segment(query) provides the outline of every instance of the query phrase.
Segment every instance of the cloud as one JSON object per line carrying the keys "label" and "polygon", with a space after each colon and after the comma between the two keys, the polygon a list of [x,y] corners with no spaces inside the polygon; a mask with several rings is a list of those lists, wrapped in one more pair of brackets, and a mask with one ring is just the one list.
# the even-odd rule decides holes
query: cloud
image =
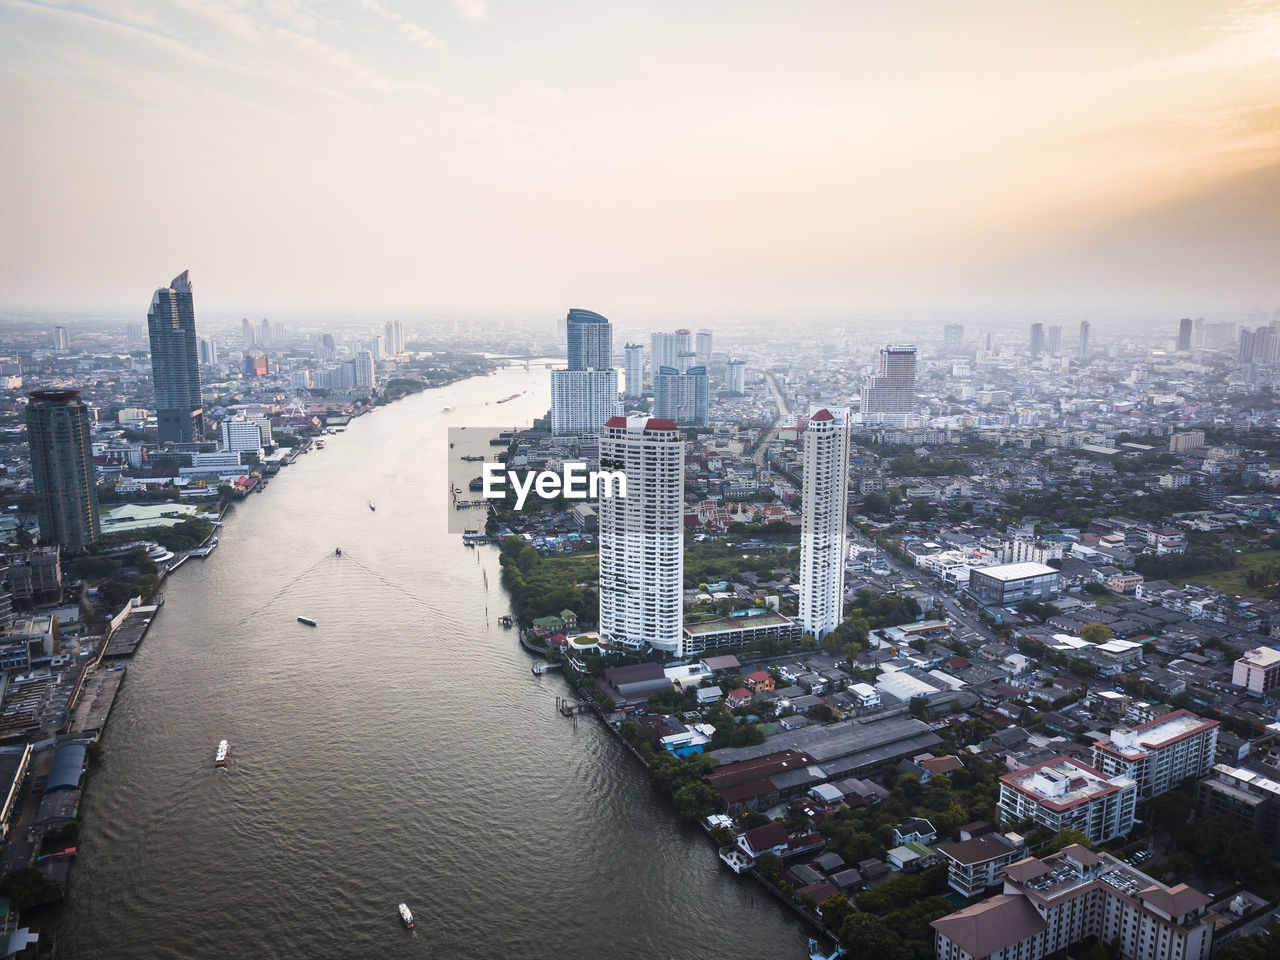
{"label": "cloud", "polygon": [[1203,29],[1213,37],[1209,43],[1201,48],[1181,55],[1141,64],[1139,70],[1167,73],[1195,73],[1236,71],[1280,62],[1280,8],[1271,3],[1255,1],[1237,6],[1222,14]]}
{"label": "cloud", "polygon": [[488,0],[450,0],[457,15],[462,19],[477,22],[490,21],[492,18],[488,10]]}
{"label": "cloud", "polygon": [[409,20],[399,13],[389,8],[379,0],[358,0],[361,7],[388,22],[396,26],[398,35],[412,43],[427,48],[440,46],[440,40],[429,31],[417,24]]}

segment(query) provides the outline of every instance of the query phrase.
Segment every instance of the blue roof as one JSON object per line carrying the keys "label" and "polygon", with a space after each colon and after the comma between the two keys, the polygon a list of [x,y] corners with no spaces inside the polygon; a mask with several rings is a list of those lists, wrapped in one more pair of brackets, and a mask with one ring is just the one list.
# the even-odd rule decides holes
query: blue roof
{"label": "blue roof", "polygon": [[44,793],[48,794],[60,790],[74,790],[79,788],[86,757],[86,748],[83,744],[74,743],[64,745],[57,750]]}

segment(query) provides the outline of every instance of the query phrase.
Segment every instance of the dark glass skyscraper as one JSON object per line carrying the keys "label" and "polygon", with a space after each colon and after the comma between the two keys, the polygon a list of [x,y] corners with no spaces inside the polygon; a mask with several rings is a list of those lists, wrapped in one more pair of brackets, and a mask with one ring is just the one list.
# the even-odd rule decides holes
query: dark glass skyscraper
{"label": "dark glass skyscraper", "polygon": [[201,435],[202,405],[192,291],[187,270],[170,283],[170,287],[155,291],[148,314],[148,321],[159,440],[163,442],[191,442]]}
{"label": "dark glass skyscraper", "polygon": [[609,320],[601,315],[584,309],[574,308],[569,311],[566,322],[568,358],[567,370],[607,370],[613,368],[612,343],[612,326]]}
{"label": "dark glass skyscraper", "polygon": [[96,467],[93,461],[88,406],[79,400],[79,391],[69,390],[31,391],[26,417],[38,521],[42,541],[57,542],[64,550],[77,551],[93,545],[101,537],[96,491]]}

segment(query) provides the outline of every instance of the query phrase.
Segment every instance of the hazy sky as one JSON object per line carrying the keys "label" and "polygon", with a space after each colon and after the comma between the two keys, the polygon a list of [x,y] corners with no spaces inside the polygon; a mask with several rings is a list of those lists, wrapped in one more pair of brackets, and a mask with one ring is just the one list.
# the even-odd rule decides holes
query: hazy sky
{"label": "hazy sky", "polygon": [[152,289],[190,267],[200,312],[299,308],[559,312],[578,304],[606,312],[855,311],[912,307],[1087,307],[1206,313],[1251,305],[1280,306],[1280,3],[990,0],[787,2],[783,0],[451,0],[172,0],[0,0],[0,305],[145,310]]}

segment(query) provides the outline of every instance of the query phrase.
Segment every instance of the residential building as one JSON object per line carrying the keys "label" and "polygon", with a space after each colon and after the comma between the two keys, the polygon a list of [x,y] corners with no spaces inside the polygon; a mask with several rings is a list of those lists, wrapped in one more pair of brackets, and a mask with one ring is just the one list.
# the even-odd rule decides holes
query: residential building
{"label": "residential building", "polygon": [[612,324],[608,319],[598,313],[574,307],[568,313],[566,321],[567,349],[568,356],[567,370],[606,370],[613,368],[612,335]]}
{"label": "residential building", "polygon": [[730,360],[726,365],[726,390],[733,393],[746,394],[746,362],[741,360]]}
{"label": "residential building", "polygon": [[673,421],[657,418],[614,416],[605,423],[598,445],[602,471],[622,471],[626,478],[626,496],[601,496],[599,503],[599,624],[602,637],[636,649],[647,647],[678,657],[683,655],[684,440]]}
{"label": "residential building", "polygon": [[1170,434],[1169,451],[1176,454],[1197,452],[1206,447],[1204,430],[1192,430],[1181,433]]}
{"label": "residential building", "polygon": [[1138,783],[1124,776],[1110,776],[1064,755],[1001,777],[999,815],[1001,822],[1019,822],[1030,819],[1056,833],[1066,828],[1077,829],[1092,842],[1104,842],[1129,833],[1133,827],[1138,793]]}
{"label": "residential building", "polygon": [[683,371],[669,366],[662,366],[654,373],[654,415],[660,418],[672,420],[680,425],[706,425],[709,417],[709,376],[706,368],[701,366],[690,367]]}
{"label": "residential building", "polygon": [[63,351],[69,350],[70,346],[69,334],[66,326],[55,326],[54,331],[54,350]]}
{"label": "residential building", "polygon": [[354,358],[355,364],[355,385],[357,389],[370,390],[375,386],[375,370],[373,353],[368,349],[357,351]]}
{"label": "residential building", "polygon": [[1247,652],[1234,662],[1232,684],[1255,696],[1263,696],[1280,686],[1280,651],[1270,647],[1260,647]]}
{"label": "residential building", "polygon": [[1181,318],[1179,325],[1179,329],[1176,346],[1176,350],[1180,352],[1185,352],[1190,351],[1192,342],[1193,320],[1190,318]]}
{"label": "residential building", "polygon": [[1008,605],[1031,599],[1045,599],[1057,595],[1060,585],[1060,571],[1041,563],[1021,562],[970,570],[968,592],[976,599],[985,604]]}
{"label": "residential building", "polygon": [[1051,356],[1059,356],[1061,345],[1061,336],[1062,330],[1060,325],[1051,325],[1046,329],[1045,346],[1045,351]]}
{"label": "residential building", "polygon": [[1112,730],[1110,738],[1095,742],[1093,749],[1093,766],[1109,776],[1124,776],[1138,783],[1139,797],[1144,800],[1176,788],[1186,777],[1204,777],[1212,767],[1218,738],[1218,722],[1203,719],[1183,708],[1133,728],[1119,728]]}
{"label": "residential building", "polygon": [[1045,352],[1045,346],[1044,325],[1040,323],[1031,324],[1030,333],[1029,354],[1033,359],[1038,358]]}
{"label": "residential building", "polygon": [[695,340],[695,364],[710,369],[712,360],[713,348],[713,332],[705,329],[697,332]]}
{"label": "residential building", "polygon": [[1134,960],[1209,960],[1217,915],[1206,911],[1211,899],[1185,884],[1169,887],[1106,854],[1096,854],[1075,844],[1047,858],[1027,858],[1006,867],[1003,893],[933,921],[936,960],[1041,960],[1089,937],[1118,947],[1119,955]]}
{"label": "residential building", "polygon": [[[261,421],[241,415],[223,420],[221,424],[222,442],[222,450],[230,452],[245,452],[261,454],[263,447],[270,443],[270,434],[264,439]],[[267,420],[268,431],[270,426]]]}
{"label": "residential building", "polygon": [[27,602],[32,600],[60,596],[61,584],[60,547],[54,546],[28,548],[9,554],[0,564],[0,569],[7,563],[7,583],[12,599]]}
{"label": "residential building", "polygon": [[907,421],[915,412],[915,387],[917,351],[914,345],[885,346],[880,352],[878,376],[867,377],[862,389],[861,418],[863,422],[878,423],[893,426],[905,426]]}
{"label": "residential building", "polygon": [[1081,360],[1087,358],[1089,350],[1090,322],[1085,320],[1080,323],[1079,334],[1078,356]]}
{"label": "residential building", "polygon": [[624,387],[626,399],[637,399],[643,396],[644,364],[644,348],[642,344],[627,343],[624,348],[624,372],[625,382]]}
{"label": "residential building", "polygon": [[553,434],[559,436],[585,436],[597,433],[608,419],[621,414],[623,409],[618,397],[617,370],[551,370],[551,425]]}
{"label": "residential building", "polygon": [[159,441],[188,443],[202,436],[202,403],[192,289],[188,271],[183,271],[169,286],[155,290],[147,316]]}
{"label": "residential building", "polygon": [[401,320],[391,320],[384,325],[384,339],[386,351],[389,355],[396,356],[406,352],[406,341],[404,325]]}
{"label": "residential building", "polygon": [[823,408],[811,414],[803,436],[803,502],[801,522],[799,623],[804,631],[820,639],[841,624],[843,610],[849,446],[848,418],[845,410]]}
{"label": "residential building", "polygon": [[964,897],[972,897],[980,895],[990,888],[1002,884],[1003,869],[1022,855],[1022,844],[997,833],[987,833],[977,836],[967,836],[959,842],[940,845],[937,850],[948,866],[948,885]]}
{"label": "residential building", "polygon": [[686,329],[681,329],[671,333],[653,333],[651,337],[650,371],[655,383],[659,371],[663,366],[679,369],[679,357],[683,354],[692,353],[692,333]]}
{"label": "residential building", "polygon": [[964,335],[964,326],[960,324],[949,324],[944,326],[943,337],[944,352],[949,356],[953,356],[962,352]]}
{"label": "residential building", "polygon": [[57,544],[67,551],[78,551],[92,546],[100,537],[97,495],[97,471],[93,461],[89,410],[76,390],[42,390],[30,392],[26,411],[27,438],[30,450],[36,510],[42,541]]}
{"label": "residential building", "polygon": [[1197,816],[1220,815],[1225,816],[1248,829],[1254,840],[1264,845],[1275,855],[1280,854],[1280,782],[1253,770],[1226,764],[1214,764],[1208,775],[1197,783]]}

